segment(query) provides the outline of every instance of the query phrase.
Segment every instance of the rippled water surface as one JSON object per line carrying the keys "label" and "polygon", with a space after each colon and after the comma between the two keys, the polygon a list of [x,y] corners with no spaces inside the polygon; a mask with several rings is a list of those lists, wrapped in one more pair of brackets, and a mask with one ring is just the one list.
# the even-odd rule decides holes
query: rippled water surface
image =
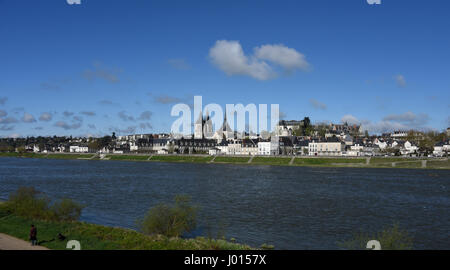
{"label": "rippled water surface", "polygon": [[356,231],[375,232],[396,222],[414,236],[415,249],[450,249],[450,171],[444,170],[385,169],[328,168],[263,166],[142,162],[63,160],[0,158],[0,198],[6,199],[9,193],[21,186],[33,186],[53,198],[69,197],[88,206],[83,211],[82,220],[100,224],[135,228],[135,220],[143,216],[150,207],[160,202],[170,202],[176,194],[188,194],[201,208],[199,226],[196,235],[219,235],[223,233],[229,238],[234,237],[237,241],[257,247],[264,243],[272,244],[279,249],[336,249],[338,242],[348,239]]}

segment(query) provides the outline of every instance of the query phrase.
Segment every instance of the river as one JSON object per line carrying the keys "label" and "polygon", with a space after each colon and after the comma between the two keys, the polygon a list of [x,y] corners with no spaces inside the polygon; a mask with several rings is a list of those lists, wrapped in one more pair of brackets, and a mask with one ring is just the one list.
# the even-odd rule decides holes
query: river
{"label": "river", "polygon": [[238,242],[257,247],[264,243],[274,245],[276,249],[338,249],[338,242],[350,239],[355,232],[376,232],[396,223],[414,237],[414,249],[450,249],[450,171],[444,170],[361,168],[339,168],[204,164],[143,162],[32,159],[20,158],[0,158],[0,199],[7,199],[9,194],[20,186],[32,186],[53,198],[69,197],[85,205],[81,220],[104,225],[136,228],[136,220],[144,216],[149,208],[161,202],[171,202],[174,196],[180,194],[190,195],[194,203],[200,206],[198,229],[191,235],[218,236],[224,234],[228,239],[234,237]]}

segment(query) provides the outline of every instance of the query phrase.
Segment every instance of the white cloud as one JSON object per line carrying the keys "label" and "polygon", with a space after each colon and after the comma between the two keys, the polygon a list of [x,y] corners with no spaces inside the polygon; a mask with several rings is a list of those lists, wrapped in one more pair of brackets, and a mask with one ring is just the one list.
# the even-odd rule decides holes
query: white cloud
{"label": "white cloud", "polygon": [[271,67],[265,62],[260,60],[255,57],[250,57],[250,59],[245,55],[241,45],[238,41],[219,40],[210,50],[209,55],[214,64],[228,75],[246,75],[261,80],[266,80],[276,76]]}
{"label": "white cloud", "polygon": [[396,115],[392,114],[385,117],[380,121],[376,122],[373,122],[369,120],[360,120],[356,117],[349,114],[342,117],[341,121],[350,124],[361,124],[361,129],[369,131],[371,133],[380,133],[391,132],[397,130],[408,130],[412,129],[423,130],[430,130],[430,127],[424,126],[428,123],[429,117],[425,114],[419,114],[417,115],[411,112],[407,112],[405,113]]}
{"label": "white cloud", "polygon": [[81,122],[75,122],[71,124],[69,124],[64,121],[59,121],[55,123],[54,126],[62,128],[66,130],[77,129],[81,127]]}
{"label": "white cloud", "polygon": [[0,124],[7,124],[16,123],[19,121],[14,117],[7,117],[5,118],[0,118]]}
{"label": "white cloud", "polygon": [[119,118],[123,120],[124,121],[135,121],[135,120],[134,116],[129,115],[124,111],[122,111],[118,113]]}
{"label": "white cloud", "polygon": [[152,115],[152,112],[150,111],[146,111],[142,112],[138,119],[139,120],[150,120]]}
{"label": "white cloud", "polygon": [[36,120],[33,115],[32,115],[28,113],[24,113],[24,115],[22,119],[23,122],[27,123],[31,123],[36,122]]}
{"label": "white cloud", "polygon": [[94,116],[97,114],[95,112],[91,111],[83,111],[81,112],[80,113],[87,116]]}
{"label": "white cloud", "polygon": [[404,87],[406,86],[406,80],[404,76],[400,74],[399,74],[395,76],[395,79],[398,86],[403,88]]}
{"label": "white cloud", "polygon": [[254,48],[254,54],[249,56],[245,55],[244,51],[239,41],[218,40],[209,52],[209,56],[213,64],[230,76],[235,75],[243,75],[252,77],[259,80],[266,80],[274,78],[278,75],[272,66],[277,65],[289,73],[297,69],[303,70],[307,70],[310,64],[305,60],[305,56],[292,48],[289,48],[281,44],[271,45],[269,44]]}
{"label": "white cloud", "polygon": [[276,45],[263,45],[260,47],[255,48],[255,56],[260,59],[270,61],[277,64],[281,66],[288,71],[292,71],[296,69],[307,70],[310,64],[305,60],[305,56],[294,49],[285,46],[281,44]]}
{"label": "white cloud", "polygon": [[318,100],[311,98],[310,101],[310,103],[314,108],[319,109],[325,110],[327,109],[327,105],[318,101]]}
{"label": "white cloud", "polygon": [[52,114],[47,112],[45,112],[41,114],[39,118],[40,121],[45,121],[47,122],[52,120]]}
{"label": "white cloud", "polygon": [[429,116],[426,114],[417,114],[417,115],[412,112],[409,111],[402,114],[394,114],[388,115],[383,118],[384,121],[395,121],[403,123],[406,125],[414,127],[421,126],[425,125],[429,120]]}
{"label": "white cloud", "polygon": [[9,138],[17,138],[21,137],[21,135],[17,133],[13,133],[7,136]]}
{"label": "white cloud", "polygon": [[411,128],[403,124],[397,122],[387,121],[381,121],[374,123],[373,123],[369,121],[365,121],[362,125],[361,129],[363,130],[367,130],[371,133],[382,133],[391,132],[397,130],[406,130],[411,129]]}
{"label": "white cloud", "polygon": [[341,122],[343,123],[347,123],[351,125],[356,124],[360,124],[360,122],[355,116],[348,114],[346,115],[345,115],[341,118]]}

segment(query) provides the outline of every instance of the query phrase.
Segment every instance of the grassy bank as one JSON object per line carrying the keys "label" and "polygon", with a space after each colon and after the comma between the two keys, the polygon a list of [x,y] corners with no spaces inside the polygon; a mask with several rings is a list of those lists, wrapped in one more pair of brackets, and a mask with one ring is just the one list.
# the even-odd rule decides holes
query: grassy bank
{"label": "grassy bank", "polygon": [[[133,250],[232,250],[251,249],[249,246],[233,243],[223,240],[210,239],[202,237],[193,239],[171,238],[159,235],[155,236],[148,236],[133,230],[113,227],[109,227],[81,222],[57,222],[32,220],[28,218],[21,217],[7,213],[0,203],[0,232],[28,241],[28,237],[30,224],[34,224],[38,230],[38,241],[41,245],[51,249],[57,249],[64,250],[68,240],[78,240],[81,244],[82,250],[122,250],[120,249]],[[66,237],[66,240],[62,241],[55,239],[59,232]]]}
{"label": "grassy bank", "polygon": [[96,154],[82,154],[62,153],[47,153],[49,154],[43,153],[26,153],[6,152],[0,152],[0,157],[13,157],[34,158],[38,158],[59,159],[87,159],[91,158]]}
{"label": "grassy bank", "polygon": [[215,158],[214,163],[248,163],[250,157],[231,157],[223,156],[219,156]]}
{"label": "grassy bank", "polygon": [[[422,160],[427,160],[426,169],[450,169],[450,162],[447,160],[438,160],[430,158],[420,158],[420,159],[400,157],[371,157],[368,165],[365,158],[354,158],[342,157],[338,158],[328,157],[296,157],[291,165],[291,157],[270,157],[256,156],[250,162],[250,157],[236,156],[218,156],[213,160],[213,156],[187,155],[144,155],[126,154],[124,155],[107,155],[106,159],[111,160],[134,161],[180,162],[193,163],[219,163],[238,164],[261,165],[294,166],[345,167],[374,168],[411,168],[422,169]],[[92,159],[97,160],[100,158],[91,154],[62,154],[15,153],[0,153],[0,157],[15,157],[38,158],[65,159]]]}
{"label": "grassy bank", "polygon": [[205,163],[211,161],[213,157],[211,156],[192,156],[188,155],[184,156],[177,156],[155,155],[149,160],[152,161],[171,162],[181,162],[200,163]]}
{"label": "grassy bank", "polygon": [[336,165],[357,164],[362,164],[366,163],[366,159],[356,158],[298,158],[294,160],[294,164],[297,165],[307,165],[305,166],[312,165]]}
{"label": "grassy bank", "polygon": [[147,155],[108,155],[107,158],[109,158],[111,160],[122,160],[139,161],[146,161],[151,156]]}
{"label": "grassy bank", "polygon": [[264,165],[288,165],[291,159],[292,158],[280,157],[254,157],[251,163],[255,164]]}

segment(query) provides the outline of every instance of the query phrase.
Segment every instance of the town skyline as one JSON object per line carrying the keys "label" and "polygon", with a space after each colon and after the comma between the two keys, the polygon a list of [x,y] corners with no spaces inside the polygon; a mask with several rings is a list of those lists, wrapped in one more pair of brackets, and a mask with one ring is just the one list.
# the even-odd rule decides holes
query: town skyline
{"label": "town skyline", "polygon": [[203,95],[204,103],[231,104],[280,104],[280,119],[299,120],[308,117],[315,122],[360,124],[372,134],[410,129],[444,131],[450,126],[450,81],[446,64],[450,58],[447,13],[450,4],[443,1],[424,4],[420,1],[411,1],[406,4],[385,1],[380,5],[369,5],[364,1],[316,1],[322,3],[287,1],[276,5],[266,1],[245,1],[196,5],[175,1],[149,3],[138,1],[110,1],[107,5],[92,1],[84,1],[79,5],[70,5],[62,1],[0,1],[0,26],[0,34],[4,39],[0,53],[0,137],[69,136],[101,137],[114,132],[119,135],[169,133],[171,125],[177,118],[170,115],[171,108],[178,103],[192,104],[194,95]]}

